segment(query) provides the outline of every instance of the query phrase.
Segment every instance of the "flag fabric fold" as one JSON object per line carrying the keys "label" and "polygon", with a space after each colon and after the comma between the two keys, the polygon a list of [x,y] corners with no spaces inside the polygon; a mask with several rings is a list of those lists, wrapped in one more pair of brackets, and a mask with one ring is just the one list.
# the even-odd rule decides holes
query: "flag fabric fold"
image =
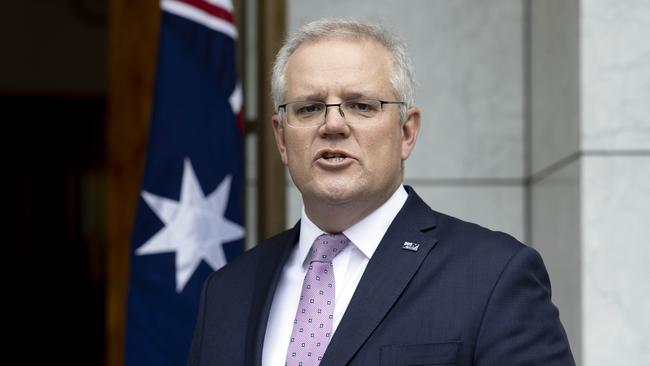
{"label": "flag fabric fold", "polygon": [[243,134],[241,122],[241,89],[236,72],[235,43],[237,35],[231,3],[226,0],[162,0],[161,5],[161,21],[153,109],[142,188],[133,230],[127,313],[125,362],[126,366],[167,365],[185,365],[195,322],[201,288],[206,277],[242,252],[244,235],[243,220]]}

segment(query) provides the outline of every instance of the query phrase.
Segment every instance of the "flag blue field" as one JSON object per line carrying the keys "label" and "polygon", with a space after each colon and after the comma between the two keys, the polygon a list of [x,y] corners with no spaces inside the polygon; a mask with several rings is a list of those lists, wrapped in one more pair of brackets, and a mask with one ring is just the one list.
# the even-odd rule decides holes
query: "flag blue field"
{"label": "flag blue field", "polygon": [[185,364],[196,319],[201,288],[206,277],[242,252],[244,235],[243,220],[243,156],[241,114],[241,89],[237,76],[235,59],[237,30],[234,25],[232,4],[225,0],[162,0],[161,5],[161,22],[153,108],[145,170],[133,233],[127,313],[125,365],[130,366],[180,366]]}

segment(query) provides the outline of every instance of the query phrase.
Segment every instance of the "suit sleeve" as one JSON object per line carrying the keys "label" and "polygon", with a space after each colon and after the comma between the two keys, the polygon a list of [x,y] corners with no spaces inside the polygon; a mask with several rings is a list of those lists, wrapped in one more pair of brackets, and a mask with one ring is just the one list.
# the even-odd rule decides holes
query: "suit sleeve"
{"label": "suit sleeve", "polygon": [[550,282],[547,271],[539,254],[531,248],[523,247],[511,259],[502,272],[493,290],[485,310],[477,338],[474,364],[483,366],[492,365],[525,365],[564,366],[575,365],[565,332],[560,322],[557,308],[552,304]]}
{"label": "suit sleeve", "polygon": [[208,280],[204,283],[200,298],[198,315],[194,333],[191,344],[187,362],[187,366],[198,366],[200,361],[200,357],[201,345],[203,337],[204,319],[204,315],[206,307],[207,296],[207,292],[208,284],[211,278],[212,277],[208,277]]}

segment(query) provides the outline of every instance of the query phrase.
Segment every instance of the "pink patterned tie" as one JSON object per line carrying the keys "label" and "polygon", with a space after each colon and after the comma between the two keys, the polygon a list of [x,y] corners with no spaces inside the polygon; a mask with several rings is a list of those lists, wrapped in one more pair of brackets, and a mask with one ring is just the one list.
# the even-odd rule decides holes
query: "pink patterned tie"
{"label": "pink patterned tie", "polygon": [[318,365],[329,343],[332,331],[335,291],[335,281],[332,263],[332,259],[346,247],[350,241],[344,234],[323,234],[316,239],[310,252],[310,263],[304,280],[287,354],[285,366],[299,366]]}

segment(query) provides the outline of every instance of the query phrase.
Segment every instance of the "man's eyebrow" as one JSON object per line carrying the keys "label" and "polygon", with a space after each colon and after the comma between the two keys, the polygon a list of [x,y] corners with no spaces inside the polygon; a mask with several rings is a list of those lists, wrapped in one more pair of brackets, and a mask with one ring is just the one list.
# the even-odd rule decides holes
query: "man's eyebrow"
{"label": "man's eyebrow", "polygon": [[299,95],[294,99],[297,101],[324,101],[326,98],[326,94],[321,92],[316,92],[314,93]]}
{"label": "man's eyebrow", "polygon": [[345,92],[342,94],[342,98],[345,100],[356,99],[365,98],[369,98],[369,94],[373,94],[372,93],[360,92]]}
{"label": "man's eyebrow", "polygon": [[[297,96],[295,100],[298,101],[304,101],[308,100],[313,101],[325,101],[327,97],[326,93],[320,92],[313,93],[307,94]],[[369,98],[371,93],[366,93],[362,91],[360,92],[354,91],[356,92],[343,92],[341,96],[340,96],[342,100],[347,100],[363,98]]]}

